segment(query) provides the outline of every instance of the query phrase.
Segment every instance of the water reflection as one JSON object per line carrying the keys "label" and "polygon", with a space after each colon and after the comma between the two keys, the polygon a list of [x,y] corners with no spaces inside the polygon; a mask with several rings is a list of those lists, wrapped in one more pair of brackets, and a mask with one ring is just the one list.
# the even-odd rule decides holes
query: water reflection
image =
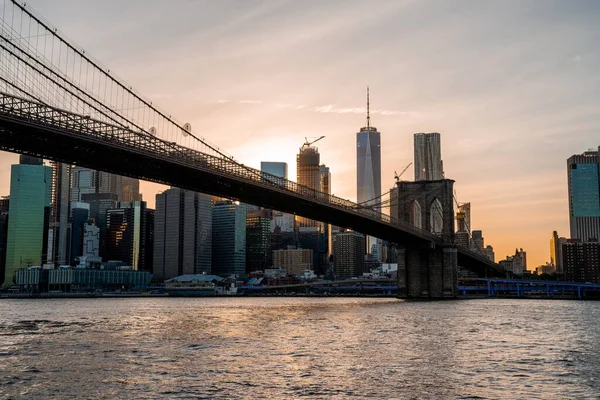
{"label": "water reflection", "polygon": [[245,298],[209,299],[122,299],[0,300],[0,398],[154,398],[158,397],[261,398],[484,398],[589,398],[600,394],[599,371],[600,334],[597,302],[492,300],[416,303],[376,299]]}

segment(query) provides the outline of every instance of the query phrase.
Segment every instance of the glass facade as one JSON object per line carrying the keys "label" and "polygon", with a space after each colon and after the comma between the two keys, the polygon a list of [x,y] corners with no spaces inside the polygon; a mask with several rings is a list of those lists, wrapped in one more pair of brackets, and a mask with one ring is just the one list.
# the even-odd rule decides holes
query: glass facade
{"label": "glass facade", "polygon": [[248,273],[259,270],[263,271],[267,268],[271,268],[272,264],[271,237],[271,228],[272,212],[269,210],[259,210],[261,211],[249,212],[247,216],[246,231],[246,272]]}
{"label": "glass facade", "polygon": [[598,156],[599,152],[590,150],[580,155],[573,155],[567,161],[570,219],[570,237],[573,239],[580,239],[584,241],[600,239],[600,161]]}
{"label": "glass facade", "polygon": [[48,235],[51,192],[52,168],[47,166],[39,165],[28,165],[20,164],[11,166],[10,204],[9,211],[5,273],[4,286],[11,286],[17,270],[36,265],[41,266],[47,255]]}
{"label": "glass facade", "polygon": [[572,215],[576,217],[600,217],[600,197],[598,164],[573,164],[570,170],[572,209]]}
{"label": "glass facade", "polygon": [[283,162],[261,162],[261,171],[283,178],[288,179],[288,168],[287,163]]}
{"label": "glass facade", "polygon": [[228,276],[232,274],[244,274],[246,262],[246,209],[245,205],[228,200],[216,202],[213,208],[212,235],[212,248],[213,274],[224,276]]}
{"label": "glass facade", "polygon": [[148,211],[146,208],[146,203],[141,201],[134,201],[132,202],[120,202],[118,208],[107,210],[106,251],[106,258],[110,261],[122,261],[127,265],[132,266],[134,270],[149,270],[151,261],[148,256],[148,248],[152,247],[153,243],[147,243],[147,233],[148,229],[154,229],[154,218],[148,218]]}

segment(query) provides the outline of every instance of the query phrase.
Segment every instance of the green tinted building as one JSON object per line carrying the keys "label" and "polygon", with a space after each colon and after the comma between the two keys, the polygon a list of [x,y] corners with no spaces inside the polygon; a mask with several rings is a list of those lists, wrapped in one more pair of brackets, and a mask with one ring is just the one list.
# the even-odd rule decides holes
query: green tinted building
{"label": "green tinted building", "polygon": [[11,166],[11,178],[8,229],[6,252],[5,278],[3,285],[7,287],[13,284],[16,271],[23,268],[27,268],[34,265],[40,265],[47,260],[48,235],[51,194],[52,167],[42,165],[42,160],[33,157],[21,156],[20,164]]}

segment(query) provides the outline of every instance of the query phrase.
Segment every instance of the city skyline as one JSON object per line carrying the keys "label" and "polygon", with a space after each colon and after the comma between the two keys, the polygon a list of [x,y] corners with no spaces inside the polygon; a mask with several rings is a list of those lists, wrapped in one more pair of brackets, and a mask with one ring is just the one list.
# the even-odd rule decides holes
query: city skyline
{"label": "city skyline", "polygon": [[[353,200],[355,172],[349,158],[354,142],[352,134],[364,118],[363,93],[366,83],[376,90],[380,108],[372,111],[386,136],[382,144],[382,185],[386,188],[393,184],[393,172],[412,161],[412,134],[421,131],[440,131],[444,144],[444,166],[447,177],[455,180],[459,200],[473,203],[473,229],[482,229],[500,259],[518,246],[528,250],[532,267],[548,260],[547,237],[554,230],[564,237],[568,231],[568,207],[565,159],[597,146],[595,131],[599,118],[595,110],[598,57],[591,48],[600,31],[593,23],[597,4],[588,1],[575,4],[531,2],[517,10],[514,3],[443,3],[443,7],[432,7],[432,3],[382,3],[374,10],[366,2],[353,2],[339,11],[339,17],[321,21],[322,15],[340,7],[334,1],[318,10],[289,3],[233,11],[229,3],[184,5],[191,8],[167,22],[170,10],[159,3],[144,3],[145,7],[110,2],[57,9],[40,1],[27,2],[133,86],[184,121],[189,119],[194,127],[211,126],[203,135],[247,165],[258,168],[261,160],[270,160],[276,150],[279,159],[293,165],[295,154],[305,136],[327,135],[319,144],[323,162],[331,167],[333,178],[332,193]],[[379,36],[395,21],[408,31],[395,32],[400,39],[373,43],[363,31],[348,30],[360,18]],[[10,166],[18,157],[4,152],[0,156],[0,195],[8,195]],[[373,71],[355,63],[353,54],[367,50],[372,57],[384,58]],[[208,20],[202,29],[180,32],[178,26],[199,26],[180,22],[179,17]],[[143,182],[140,189],[153,207],[154,194],[167,188]],[[437,31],[420,31],[409,19],[421,16]],[[232,21],[218,30],[219,36],[211,35],[210,19]],[[282,61],[272,55],[293,45],[296,53]],[[191,42],[201,55],[216,62],[203,64],[200,57],[189,57]],[[467,13],[477,15],[477,21],[462,29]],[[309,19],[316,27],[304,35],[303,27]],[[251,131],[257,140],[239,140]],[[146,24],[154,26],[157,36],[149,35]],[[310,68],[316,56],[320,68]],[[115,29],[104,29],[108,20]],[[474,45],[487,40],[489,46]],[[155,58],[156,67],[146,61]],[[300,83],[299,90],[288,90]]]}

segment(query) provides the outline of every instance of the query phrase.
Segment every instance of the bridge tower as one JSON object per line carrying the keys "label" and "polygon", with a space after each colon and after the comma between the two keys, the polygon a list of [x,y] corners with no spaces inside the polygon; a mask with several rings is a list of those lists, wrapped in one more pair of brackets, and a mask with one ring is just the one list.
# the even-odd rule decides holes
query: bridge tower
{"label": "bridge tower", "polygon": [[458,295],[458,285],[457,250],[455,244],[454,209],[453,190],[454,180],[446,179],[442,180],[409,182],[403,181],[397,182],[396,199],[391,200],[397,204],[398,215],[391,216],[440,236],[443,240],[443,244],[433,242],[423,245],[407,244],[399,243],[398,250],[398,297],[407,298],[452,298]]}

